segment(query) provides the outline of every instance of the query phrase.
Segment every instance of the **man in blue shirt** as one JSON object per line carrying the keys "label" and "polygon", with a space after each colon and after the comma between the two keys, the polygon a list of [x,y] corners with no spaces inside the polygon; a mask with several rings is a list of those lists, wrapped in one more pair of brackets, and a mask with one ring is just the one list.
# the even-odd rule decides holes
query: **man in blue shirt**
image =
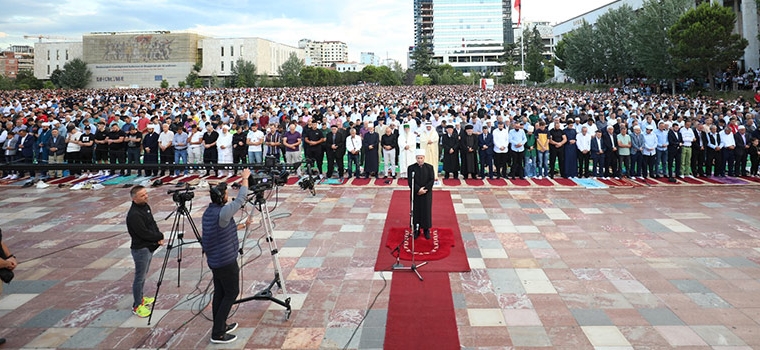
{"label": "man in blue shirt", "polygon": [[523,122],[518,122],[514,124],[513,129],[509,131],[509,141],[512,158],[512,167],[510,173],[510,175],[513,180],[517,177],[524,180],[524,153],[525,149],[524,146],[527,141],[527,137],[523,129]]}
{"label": "man in blue shirt", "polygon": [[653,177],[665,176],[667,173],[668,140],[668,135],[669,131],[666,123],[661,121],[659,124],[659,128],[654,133],[657,138],[656,166],[659,170],[653,174]]}

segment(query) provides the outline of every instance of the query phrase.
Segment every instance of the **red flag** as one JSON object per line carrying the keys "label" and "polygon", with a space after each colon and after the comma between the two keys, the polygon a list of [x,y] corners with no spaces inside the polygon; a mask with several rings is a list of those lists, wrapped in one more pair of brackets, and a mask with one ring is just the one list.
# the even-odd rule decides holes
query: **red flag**
{"label": "red flag", "polygon": [[514,7],[518,14],[518,20],[517,25],[520,26],[521,22],[521,0],[514,0]]}

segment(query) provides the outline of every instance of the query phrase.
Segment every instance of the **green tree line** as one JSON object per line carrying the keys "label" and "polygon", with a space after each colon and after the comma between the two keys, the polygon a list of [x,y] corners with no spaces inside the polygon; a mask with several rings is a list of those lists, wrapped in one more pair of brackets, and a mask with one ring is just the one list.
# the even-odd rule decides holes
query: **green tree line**
{"label": "green tree line", "polygon": [[658,80],[670,80],[675,88],[676,79],[684,78],[707,79],[712,83],[716,73],[727,68],[742,57],[748,42],[733,31],[737,18],[731,8],[707,2],[694,7],[691,0],[647,0],[639,11],[634,11],[628,4],[609,11],[598,18],[595,27],[585,22],[579,27],[565,35],[556,45],[554,63],[570,77],[579,82],[586,82],[594,79],[619,80],[628,77],[646,77]]}

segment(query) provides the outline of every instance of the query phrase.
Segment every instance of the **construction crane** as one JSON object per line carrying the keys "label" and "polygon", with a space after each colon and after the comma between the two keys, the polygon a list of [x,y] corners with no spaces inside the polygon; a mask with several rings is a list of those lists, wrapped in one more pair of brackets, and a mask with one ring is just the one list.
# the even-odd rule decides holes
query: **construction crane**
{"label": "construction crane", "polygon": [[42,42],[43,39],[54,40],[74,40],[76,39],[65,37],[60,36],[44,35],[25,35],[24,38],[27,39],[38,39],[38,42]]}

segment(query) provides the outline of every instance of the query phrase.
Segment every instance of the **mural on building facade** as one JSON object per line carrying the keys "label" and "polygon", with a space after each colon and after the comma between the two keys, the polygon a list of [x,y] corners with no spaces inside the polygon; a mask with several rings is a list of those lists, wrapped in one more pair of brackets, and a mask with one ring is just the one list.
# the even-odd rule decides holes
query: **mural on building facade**
{"label": "mural on building facade", "polygon": [[151,35],[140,35],[127,38],[109,39],[103,43],[105,51],[101,59],[106,62],[126,62],[133,63],[144,62],[167,61],[171,58],[173,50],[172,46],[174,39],[162,37],[155,38]]}

